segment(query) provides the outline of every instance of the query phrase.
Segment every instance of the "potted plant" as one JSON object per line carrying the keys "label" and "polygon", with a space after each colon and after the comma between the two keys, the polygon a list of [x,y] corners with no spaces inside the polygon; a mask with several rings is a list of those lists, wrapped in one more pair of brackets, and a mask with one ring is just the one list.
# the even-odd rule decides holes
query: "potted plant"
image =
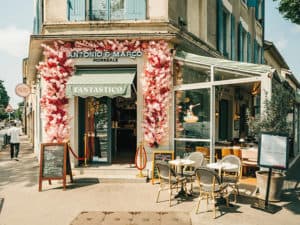
{"label": "potted plant", "polygon": [[[288,115],[292,112],[293,106],[293,100],[294,98],[291,91],[288,90],[284,85],[276,83],[273,88],[273,93],[270,99],[265,101],[264,106],[264,111],[263,115],[259,115],[256,117],[251,116],[251,112],[247,111],[248,117],[249,134],[257,140],[260,132],[287,133],[290,137],[292,133],[292,122],[288,121]],[[285,173],[280,170],[273,170],[271,178],[271,182],[269,196],[269,201],[280,201],[281,192],[283,184],[285,177]],[[268,172],[264,170],[260,170],[256,172],[257,183],[257,187],[259,192],[259,197],[265,199],[266,190],[267,182]]]}

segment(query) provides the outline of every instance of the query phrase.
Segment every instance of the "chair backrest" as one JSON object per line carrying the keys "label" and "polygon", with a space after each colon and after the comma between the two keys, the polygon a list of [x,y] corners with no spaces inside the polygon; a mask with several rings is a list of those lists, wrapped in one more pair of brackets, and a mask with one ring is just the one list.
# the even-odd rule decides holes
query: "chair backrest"
{"label": "chair backrest", "polygon": [[170,179],[171,175],[172,176],[176,177],[176,173],[175,172],[170,166],[167,162],[157,162],[156,164],[157,170],[158,168],[159,177],[166,180]]}
{"label": "chair backrest", "polygon": [[188,157],[189,160],[195,161],[195,162],[192,167],[197,168],[201,167],[202,166],[203,166],[205,159],[204,161],[204,157],[203,153],[199,152],[192,152]]}
{"label": "chair backrest", "polygon": [[221,180],[217,172],[215,172],[215,170],[205,167],[201,167],[196,169],[195,173],[200,185],[200,189],[204,189],[207,191],[216,191],[220,184],[221,184]]}
{"label": "chair backrest", "polygon": [[241,171],[241,162],[240,158],[234,155],[228,155],[224,157],[224,159],[223,157],[221,161],[224,163],[230,163],[238,166],[236,167],[238,168],[232,169],[225,170],[228,172],[237,172],[239,174]]}

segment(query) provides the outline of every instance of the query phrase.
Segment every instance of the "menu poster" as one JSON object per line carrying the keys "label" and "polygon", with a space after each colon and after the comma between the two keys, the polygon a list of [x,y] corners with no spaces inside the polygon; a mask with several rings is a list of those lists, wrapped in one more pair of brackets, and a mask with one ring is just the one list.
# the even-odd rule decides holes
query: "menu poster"
{"label": "menu poster", "polygon": [[272,133],[262,132],[260,137],[259,148],[258,162],[260,167],[266,167],[278,169],[287,169],[288,167],[288,139],[287,135],[276,134]]}

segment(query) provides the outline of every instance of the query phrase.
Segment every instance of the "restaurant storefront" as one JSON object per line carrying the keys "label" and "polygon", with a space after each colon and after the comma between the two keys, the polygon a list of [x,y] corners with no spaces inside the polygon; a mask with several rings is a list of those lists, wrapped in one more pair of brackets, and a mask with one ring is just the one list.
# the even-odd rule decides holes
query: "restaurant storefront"
{"label": "restaurant storefront", "polygon": [[257,140],[249,140],[249,128],[247,124],[247,112],[251,111],[251,116],[256,117],[263,113],[263,103],[271,94],[274,71],[270,66],[244,63],[221,59],[206,57],[178,51],[176,55],[171,52],[173,44],[167,40],[144,41],[140,40],[110,40],[88,41],[79,40],[70,42],[54,42],[43,45],[45,59],[39,63],[38,71],[42,79],[36,86],[41,89],[40,104],[43,119],[37,118],[36,130],[40,131],[40,136],[37,140],[37,146],[44,142],[55,142],[70,141],[70,145],[79,158],[73,158],[73,165],[87,164],[92,165],[118,163],[134,163],[136,150],[139,143],[143,141],[149,163],[154,150],[174,150],[176,156],[183,157],[192,152],[205,148],[209,152],[206,158],[210,161],[219,160],[222,156],[219,150],[224,146],[257,147]]}
{"label": "restaurant storefront", "polygon": [[43,118],[38,125],[41,132],[41,142],[61,142],[70,141],[70,145],[77,157],[73,158],[74,165],[92,165],[118,163],[134,163],[137,144],[144,140],[149,160],[151,158],[152,148],[158,145],[169,150],[170,144],[169,134],[171,129],[169,115],[171,115],[170,101],[171,91],[171,44],[166,41],[117,40],[77,41],[70,42],[54,42],[43,45],[45,59],[39,63],[38,71],[42,79],[38,84],[41,91],[41,97],[40,104]]}

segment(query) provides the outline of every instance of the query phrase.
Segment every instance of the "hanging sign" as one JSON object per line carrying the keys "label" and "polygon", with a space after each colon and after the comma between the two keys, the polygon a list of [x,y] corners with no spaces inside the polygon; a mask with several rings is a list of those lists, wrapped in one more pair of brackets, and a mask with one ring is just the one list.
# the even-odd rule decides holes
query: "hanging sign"
{"label": "hanging sign", "polygon": [[26,84],[21,83],[17,85],[16,84],[15,91],[15,92],[18,96],[23,97],[27,97],[30,93],[30,87]]}

